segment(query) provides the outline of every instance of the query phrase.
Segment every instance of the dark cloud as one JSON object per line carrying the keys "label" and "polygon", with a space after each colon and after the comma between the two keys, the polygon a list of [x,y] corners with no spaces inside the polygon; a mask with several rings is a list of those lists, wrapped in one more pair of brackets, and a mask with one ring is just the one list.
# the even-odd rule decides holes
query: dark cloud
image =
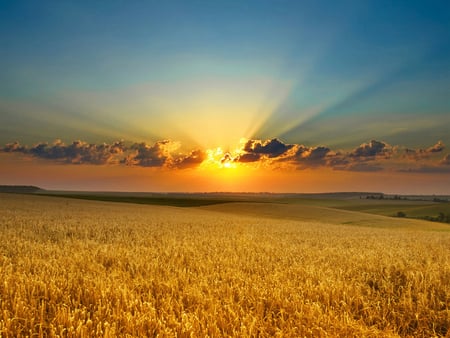
{"label": "dark cloud", "polygon": [[418,150],[407,148],[406,147],[405,152],[406,157],[408,157],[414,159],[418,159],[423,158],[421,149]]}
{"label": "dark cloud", "polygon": [[299,144],[286,144],[277,139],[266,140],[268,141],[254,140],[250,140],[246,142],[242,150],[242,153],[235,161],[246,163],[261,161],[269,161],[275,163],[285,163],[296,166],[299,169],[323,167],[327,167],[339,170],[360,171],[371,172],[383,170],[383,166],[380,165],[380,161],[389,159],[395,153],[395,148],[384,142],[372,140],[368,143],[362,144],[350,152],[336,152],[325,146],[319,146],[311,147]]}
{"label": "dark cloud", "polygon": [[16,152],[25,153],[26,151],[26,147],[20,145],[20,143],[16,141],[17,142],[10,143],[5,145],[5,147],[1,149],[2,151],[7,152]]}
{"label": "dark cloud", "polygon": [[233,161],[243,163],[252,163],[260,161],[264,161],[268,159],[276,161],[283,161],[287,158],[283,158],[289,150],[294,148],[296,146],[293,144],[286,144],[278,139],[274,138],[269,140],[264,141],[260,140],[248,140],[244,145],[239,155],[232,159]]}
{"label": "dark cloud", "polygon": [[220,163],[223,164],[227,162],[231,162],[235,161],[235,158],[232,157],[230,153],[225,153],[221,159],[220,158]]}
{"label": "dark cloud", "polygon": [[171,153],[179,147],[178,143],[168,140],[156,141],[153,145],[149,145],[145,142],[133,144],[129,149],[135,152],[122,161],[129,165],[133,165],[145,167],[162,167],[183,169],[195,167],[202,163],[206,158],[206,154],[201,150],[195,150],[186,155],[180,154],[175,156]]}
{"label": "dark cloud", "polygon": [[220,160],[220,161],[222,164],[227,162],[231,162],[234,161],[234,160],[230,153],[226,152],[228,153],[225,153],[223,157]]}
{"label": "dark cloud", "polygon": [[392,147],[386,143],[374,140],[372,140],[368,143],[365,143],[354,149],[349,155],[349,156],[362,159],[369,158],[373,158],[379,156],[388,157],[392,155],[393,151]]}
{"label": "dark cloud", "polygon": [[145,167],[160,167],[164,166],[170,157],[170,152],[168,148],[173,143],[169,140],[157,141],[154,145],[149,145],[144,142],[140,143],[136,143],[131,146],[130,149],[135,151],[135,153],[127,157],[126,162],[129,165],[135,165]]}
{"label": "dark cloud", "polygon": [[151,145],[144,142],[140,143],[135,143],[129,147],[124,146],[123,141],[115,142],[111,144],[91,144],[81,141],[75,141],[68,145],[64,144],[61,140],[56,140],[53,144],[43,143],[39,143],[31,147],[23,146],[16,142],[6,144],[0,151],[10,153],[20,153],[38,158],[73,164],[93,164],[97,165],[106,164],[113,164],[117,163],[147,167],[161,167],[184,168],[195,167],[205,160],[206,156],[204,152],[200,150],[195,150],[186,155],[181,154],[175,157],[171,154],[178,146],[178,144],[169,140],[159,141]]}
{"label": "dark cloud", "polygon": [[256,162],[260,160],[261,155],[254,153],[246,153],[239,156],[235,159],[235,161],[243,163],[247,163]]}
{"label": "dark cloud", "polygon": [[439,140],[436,144],[426,149],[411,149],[407,148],[405,151],[406,157],[408,157],[417,160],[429,158],[430,156],[431,155],[442,152],[445,148],[444,142],[440,141]]}
{"label": "dark cloud", "polygon": [[[263,162],[269,166],[278,167],[290,166],[299,169],[326,167],[337,170],[368,172],[374,172],[384,170],[391,170],[407,172],[436,173],[450,172],[450,154],[445,155],[439,162],[435,155],[433,160],[423,161],[418,163],[414,160],[432,158],[434,154],[440,154],[445,148],[444,144],[440,141],[428,148],[422,149],[406,149],[397,146],[393,147],[385,142],[375,140],[362,144],[354,149],[347,152],[333,150],[325,146],[317,146],[311,147],[299,144],[287,144],[277,139],[263,140],[248,140],[236,154],[226,153],[219,159],[215,159],[216,163],[236,162],[252,165],[252,163]],[[112,143],[92,144],[81,141],[75,141],[68,145],[57,139],[53,144],[39,143],[31,147],[21,145],[19,142],[7,143],[0,151],[6,153],[19,153],[38,158],[73,164],[92,164],[96,165],[121,163],[133,166],[179,169],[195,168],[207,159],[207,151],[199,149],[184,153],[174,153],[181,146],[176,142],[169,140],[158,141],[153,144],[142,143],[135,143],[127,147],[122,141]],[[401,154],[398,149],[405,149]]]}
{"label": "dark cloud", "polygon": [[295,157],[299,158],[303,156],[303,155],[308,153],[310,148],[303,145],[296,145]]}
{"label": "dark cloud", "polygon": [[[405,169],[403,168],[398,170],[399,172],[426,173],[450,173],[450,154],[446,154],[440,161],[428,161],[425,165],[423,161],[420,166],[410,166]],[[426,150],[419,149],[419,154],[427,153],[440,152],[443,150],[443,146],[442,142],[438,142],[437,144],[431,147]],[[417,154],[414,158],[417,160],[418,158],[421,159],[428,158],[428,156],[417,157]]]}
{"label": "dark cloud", "polygon": [[53,144],[41,143],[29,148],[25,146],[21,146],[18,142],[7,144],[2,150],[6,152],[18,152],[31,155],[38,158],[46,159],[75,164],[98,164],[117,163],[118,161],[117,156],[123,154],[125,148],[122,142],[116,142],[112,144],[91,144],[81,141],[74,141],[71,145],[66,145],[58,139]]}
{"label": "dark cloud", "polygon": [[283,154],[288,150],[295,146],[293,145],[286,144],[275,138],[264,142],[260,140],[248,140],[243,149],[245,152],[263,155],[267,155],[270,158],[277,157]]}
{"label": "dark cloud", "polygon": [[295,154],[292,159],[295,163],[300,164],[301,168],[308,167],[314,167],[323,166],[327,164],[329,155],[332,150],[327,147],[322,146],[312,147],[306,147],[303,145],[298,145]]}
{"label": "dark cloud", "polygon": [[173,162],[172,166],[180,169],[184,169],[196,167],[202,163],[206,158],[206,153],[201,150],[194,150],[188,155],[184,157],[181,157],[177,159]]}
{"label": "dark cloud", "polygon": [[328,160],[327,165],[332,168],[338,170],[347,170],[348,168],[351,164],[352,163],[348,156],[344,155],[340,153],[333,154],[335,155],[329,157]]}
{"label": "dark cloud", "polygon": [[432,153],[442,152],[445,148],[445,146],[442,141],[438,141],[436,144],[431,147],[430,146],[427,150],[427,152]]}
{"label": "dark cloud", "polygon": [[383,141],[371,140],[371,141],[360,145],[348,153],[342,152],[336,153],[328,159],[328,166],[336,170],[341,170],[363,172],[376,172],[385,170],[387,161],[391,161],[395,162],[398,152],[398,146],[394,147]]}
{"label": "dark cloud", "polygon": [[307,158],[308,160],[313,161],[320,161],[324,159],[331,150],[329,148],[321,146],[313,148],[312,147]]}
{"label": "dark cloud", "polygon": [[323,164],[335,170],[339,170],[365,172],[375,172],[383,170],[384,168],[381,163],[391,158],[395,152],[395,148],[384,142],[372,140],[370,142],[362,144],[349,152],[334,152],[330,149],[325,147],[317,147],[317,154],[312,158],[316,158],[316,162],[321,165]]}

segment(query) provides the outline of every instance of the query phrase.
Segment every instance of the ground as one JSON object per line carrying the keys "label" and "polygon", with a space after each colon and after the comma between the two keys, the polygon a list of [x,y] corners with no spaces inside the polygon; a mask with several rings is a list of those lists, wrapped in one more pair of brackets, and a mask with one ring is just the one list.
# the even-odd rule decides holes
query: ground
{"label": "ground", "polygon": [[[244,201],[187,207],[79,200],[59,197],[12,194],[0,194],[0,332],[2,336],[156,336],[310,336],[445,336],[450,326],[450,228],[449,224],[386,216],[393,211],[365,200],[311,199],[284,201]],[[384,202],[388,206],[406,206],[398,201]]]}

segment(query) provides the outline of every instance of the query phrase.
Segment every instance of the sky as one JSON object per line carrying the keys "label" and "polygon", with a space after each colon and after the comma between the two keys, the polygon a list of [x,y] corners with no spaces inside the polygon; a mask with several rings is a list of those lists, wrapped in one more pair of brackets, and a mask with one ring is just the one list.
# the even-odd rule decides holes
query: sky
{"label": "sky", "polygon": [[446,1],[255,1],[142,1],[20,1],[0,1],[0,184],[36,185],[48,189],[82,190],[195,192],[206,191],[291,192],[367,191],[406,194],[450,194],[450,3]]}

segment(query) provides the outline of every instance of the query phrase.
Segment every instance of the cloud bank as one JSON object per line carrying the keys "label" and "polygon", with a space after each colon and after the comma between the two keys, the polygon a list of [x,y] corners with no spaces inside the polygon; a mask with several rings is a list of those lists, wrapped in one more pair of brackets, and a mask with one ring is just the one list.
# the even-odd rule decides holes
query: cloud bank
{"label": "cloud bank", "polygon": [[53,144],[43,143],[39,143],[31,147],[23,146],[16,142],[8,144],[1,151],[11,153],[13,152],[27,154],[39,158],[58,161],[66,163],[77,164],[102,164],[117,163],[119,157],[125,152],[125,146],[121,141],[110,144],[91,144],[81,141],[75,141],[68,145],[64,144],[61,140],[56,140]]}
{"label": "cloud bank", "polygon": [[16,142],[6,144],[0,151],[6,153],[19,153],[36,158],[48,160],[52,160],[56,162],[68,164],[84,164],[97,165],[120,164],[132,166],[175,168],[183,169],[195,167],[202,163],[206,157],[204,151],[200,150],[193,150],[187,154],[176,154],[175,151],[180,147],[179,143],[168,140],[157,141],[153,144],[141,143],[136,143],[126,146],[123,141],[119,141],[108,144],[107,143],[97,144],[87,143],[79,140],[67,145],[60,140],[57,140],[51,144],[47,143],[39,143],[29,147]]}
{"label": "cloud bank", "polygon": [[237,162],[249,163],[260,162],[294,167],[298,169],[303,169],[324,167],[339,170],[366,172],[373,172],[385,170],[427,172],[446,172],[450,163],[450,154],[446,155],[443,159],[437,158],[445,149],[445,145],[440,141],[427,148],[412,149],[399,146],[393,146],[384,141],[374,140],[359,145],[352,149],[346,151],[340,150],[334,150],[324,145],[314,146],[308,146],[301,144],[286,144],[278,139],[264,140],[248,140],[242,148],[239,155],[232,159]]}
{"label": "cloud bank", "polygon": [[[238,163],[242,165],[256,166],[264,164],[266,167],[295,169],[299,170],[321,168],[329,168],[335,170],[370,172],[389,170],[404,172],[420,172],[425,173],[450,172],[450,154],[443,154],[446,146],[440,141],[433,145],[426,148],[411,149],[397,145],[393,146],[384,141],[372,140],[348,150],[334,150],[324,145],[308,146],[301,144],[288,144],[276,138],[266,140],[250,139],[242,143],[239,149],[234,152],[226,152],[214,161],[219,165],[229,162]],[[97,144],[89,143],[79,140],[66,144],[59,139],[52,143],[39,143],[32,146],[22,145],[18,142],[9,143],[0,149],[4,153],[17,153],[35,158],[48,160],[68,164],[111,165],[122,165],[146,167],[163,168],[171,170],[195,168],[209,161],[208,155],[212,151],[205,149],[195,149],[185,152],[180,152],[181,144],[168,139],[149,144],[145,142],[131,144],[127,145],[124,141]]]}

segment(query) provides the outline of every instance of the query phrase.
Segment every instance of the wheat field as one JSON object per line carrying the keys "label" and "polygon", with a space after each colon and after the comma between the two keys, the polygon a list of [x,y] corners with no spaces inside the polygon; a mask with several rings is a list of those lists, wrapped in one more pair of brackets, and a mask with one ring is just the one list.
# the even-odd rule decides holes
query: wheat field
{"label": "wheat field", "polygon": [[[450,231],[420,231],[421,221],[409,221],[412,226],[394,227],[394,222],[405,221],[385,217],[383,227],[370,227],[370,217],[364,226],[327,221],[327,214],[314,220],[286,219],[234,213],[230,203],[225,211],[202,208],[183,208],[86,201],[50,197],[0,194],[0,337],[220,337],[224,336],[255,337],[417,337],[450,336]],[[381,216],[374,216],[379,226]]]}

